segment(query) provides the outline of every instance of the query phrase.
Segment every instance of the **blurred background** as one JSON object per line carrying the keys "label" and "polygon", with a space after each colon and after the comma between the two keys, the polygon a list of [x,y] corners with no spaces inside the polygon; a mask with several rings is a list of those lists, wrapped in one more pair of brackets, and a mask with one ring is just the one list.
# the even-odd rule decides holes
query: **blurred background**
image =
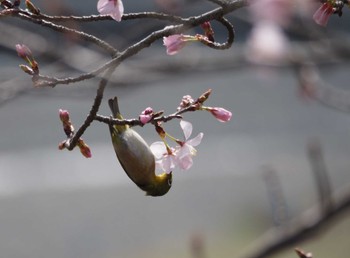
{"label": "blurred background", "polygon": [[[108,117],[107,99],[118,95],[122,112],[126,118],[135,118],[148,106],[170,113],[175,111],[183,96],[188,94],[196,98],[209,88],[213,91],[206,105],[223,107],[233,112],[233,119],[225,124],[219,122],[207,112],[197,112],[183,117],[194,125],[193,137],[203,131],[204,137],[190,171],[173,171],[173,186],[168,194],[159,198],[146,197],[128,178],[117,161],[112,146],[107,125],[96,122],[87,130],[83,137],[92,150],[92,159],[85,159],[77,149],[70,151],[59,151],[57,146],[65,137],[58,115],[58,109],[67,109],[76,128],[83,122],[90,109],[96,93],[98,79],[52,88],[34,88],[30,78],[17,67],[22,61],[15,52],[15,45],[19,43],[29,46],[38,62],[42,74],[59,77],[73,76],[92,70],[108,60],[108,56],[98,48],[80,40],[75,35],[54,33],[48,29],[12,17],[0,18],[0,243],[1,257],[14,258],[101,258],[124,257],[163,258],[184,257],[205,258],[246,257],[254,244],[267,232],[297,218],[319,202],[317,178],[314,173],[312,150],[319,154],[318,162],[328,171],[328,187],[335,197],[348,190],[350,181],[350,114],[336,110],[309,98],[300,89],[300,83],[295,68],[280,62],[264,65],[247,55],[254,21],[246,8],[228,16],[236,31],[236,41],[230,50],[222,51],[213,50],[198,44],[190,44],[177,55],[169,57],[160,41],[120,65],[105,92],[105,97],[99,113]],[[349,243],[350,221],[346,211],[338,216],[327,229],[280,252],[266,257],[298,257],[292,250],[297,246],[314,253],[314,257],[345,257],[350,251]],[[118,49],[123,49],[151,32],[168,24],[149,20],[117,22],[111,21],[65,24],[103,38]],[[197,15],[215,8],[214,4],[203,1],[169,1],[169,6],[153,1],[124,1],[125,13],[144,11],[163,11],[185,16]],[[323,79],[340,90],[348,90],[349,62],[331,52],[332,58],[326,55],[318,59],[318,68]],[[35,3],[45,13],[52,15],[84,15],[97,14],[96,1],[37,1]],[[332,17],[326,28],[312,27],[325,46],[331,42],[346,42],[350,13],[345,8],[343,18]],[[285,36],[292,48],[302,52],[323,50],[310,39],[290,26],[285,31]],[[151,126],[136,128],[150,144],[159,139]],[[166,123],[165,128],[177,136],[182,137],[178,121]],[[226,38],[226,32],[214,22],[215,38],[222,43]],[[296,27],[312,22],[299,14],[293,17]],[[200,33],[199,29],[188,34]],[[275,48],[272,39],[270,48]]]}

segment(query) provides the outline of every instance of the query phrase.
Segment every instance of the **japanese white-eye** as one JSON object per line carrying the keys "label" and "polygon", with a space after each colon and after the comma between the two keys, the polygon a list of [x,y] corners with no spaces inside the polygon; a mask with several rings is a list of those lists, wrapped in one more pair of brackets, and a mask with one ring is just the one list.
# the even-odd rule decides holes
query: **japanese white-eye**
{"label": "japanese white-eye", "polygon": [[[161,196],[166,194],[171,187],[172,181],[172,173],[155,174],[155,158],[150,148],[143,138],[135,131],[127,125],[116,125],[112,126],[110,125],[109,127],[113,145],[115,151],[118,159],[125,172],[134,183],[141,189],[146,192],[146,195],[153,196]],[[120,113],[117,96],[115,97],[108,102],[114,118],[123,119]]]}

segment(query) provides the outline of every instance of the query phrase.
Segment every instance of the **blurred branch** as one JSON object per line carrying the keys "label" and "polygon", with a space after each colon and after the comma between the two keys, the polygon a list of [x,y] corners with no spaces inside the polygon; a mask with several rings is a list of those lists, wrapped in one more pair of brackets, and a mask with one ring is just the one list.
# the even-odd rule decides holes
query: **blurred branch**
{"label": "blurred branch", "polygon": [[332,202],[331,195],[332,191],[330,182],[327,169],[325,164],[323,152],[319,141],[316,139],[308,143],[307,147],[310,164],[313,172],[319,199],[320,208],[320,212],[325,214],[332,209]]}
{"label": "blurred branch", "polygon": [[315,66],[311,64],[302,64],[298,66],[297,74],[299,79],[299,85],[301,94],[311,99],[315,100],[324,105],[343,112],[350,113],[350,91],[340,89],[330,85],[325,82],[320,76],[319,72]]}
{"label": "blurred branch", "polygon": [[[273,228],[269,230],[253,244],[249,248],[245,255],[241,256],[244,258],[260,258],[269,257],[274,254],[287,248],[292,248],[300,242],[307,239],[318,236],[322,231],[327,229],[341,214],[350,208],[350,189],[342,195],[337,198],[333,197],[332,205],[327,206],[327,208],[320,212],[319,205],[311,208],[298,217],[285,224],[283,227]],[[320,198],[324,202],[331,197],[324,195],[330,194],[330,187],[323,181],[328,181],[328,179],[323,178],[325,172],[323,165],[323,157],[318,145],[314,145],[312,151],[313,153],[311,162],[315,173],[319,173],[323,176],[318,175],[317,183],[320,184],[319,189]],[[317,167],[314,163],[318,163]]]}
{"label": "blurred branch", "polygon": [[282,226],[287,223],[288,219],[287,206],[282,187],[281,183],[276,170],[271,167],[263,167],[263,178],[265,183],[269,201],[270,203],[272,216],[275,226]]}

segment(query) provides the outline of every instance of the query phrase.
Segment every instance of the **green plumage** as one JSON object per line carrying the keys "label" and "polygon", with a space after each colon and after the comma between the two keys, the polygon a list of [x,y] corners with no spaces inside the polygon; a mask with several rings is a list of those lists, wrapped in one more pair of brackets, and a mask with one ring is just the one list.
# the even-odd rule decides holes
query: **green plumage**
{"label": "green plumage", "polygon": [[[146,195],[155,196],[161,196],[167,193],[171,187],[172,179],[172,174],[165,173],[158,175],[155,174],[155,158],[148,145],[139,134],[127,125],[115,125],[109,127],[113,145],[115,151],[118,159],[125,172],[134,183],[140,188],[146,192]],[[120,113],[117,96],[108,102],[114,118],[123,119]]]}

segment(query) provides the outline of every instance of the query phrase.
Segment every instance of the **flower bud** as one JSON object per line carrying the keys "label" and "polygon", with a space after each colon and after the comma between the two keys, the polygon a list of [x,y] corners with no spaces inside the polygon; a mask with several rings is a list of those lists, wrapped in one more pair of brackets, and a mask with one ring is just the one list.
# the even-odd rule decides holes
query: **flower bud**
{"label": "flower bud", "polygon": [[80,151],[84,157],[89,158],[93,157],[92,156],[90,148],[84,141],[82,138],[80,138],[77,143],[78,148],[79,146]]}
{"label": "flower bud", "polygon": [[229,111],[223,108],[219,107],[211,107],[207,109],[207,110],[211,112],[211,113],[218,121],[222,122],[226,122],[230,120],[232,116],[232,113]]}
{"label": "flower bud", "polygon": [[40,14],[40,11],[31,1],[27,0],[25,1],[26,7],[31,13],[38,15]]}
{"label": "flower bud", "polygon": [[31,51],[26,45],[22,44],[16,44],[16,49],[18,56],[25,60],[29,59],[33,59],[33,56]]}
{"label": "flower bud", "polygon": [[61,122],[62,120],[63,128],[65,133],[68,137],[74,132],[74,128],[71,121],[69,116],[69,112],[66,110],[59,109],[59,115]]}
{"label": "flower bud", "polygon": [[58,148],[60,150],[62,150],[66,148],[65,144],[66,142],[67,141],[62,141],[64,142],[59,143]]}
{"label": "flower bud", "polygon": [[203,103],[208,99],[210,95],[212,90],[210,89],[209,89],[201,95],[198,99],[197,101],[202,104]]}
{"label": "flower bud", "polygon": [[215,42],[214,36],[214,32],[211,26],[210,22],[206,21],[208,22],[205,22],[200,25],[203,30],[204,30],[205,34],[205,35],[211,42]]}
{"label": "flower bud", "polygon": [[326,2],[324,3],[323,3],[319,9],[314,13],[313,18],[316,23],[322,26],[326,26],[330,17],[334,12],[332,4]]}
{"label": "flower bud", "polygon": [[29,66],[21,64],[21,65],[18,66],[22,69],[21,70],[30,75],[33,75],[34,73],[33,68],[32,70]]}
{"label": "flower bud", "polygon": [[194,103],[194,99],[189,95],[185,95],[185,97],[184,95],[179,106],[177,109],[178,111],[187,107],[193,104]]}
{"label": "flower bud", "polygon": [[143,110],[140,116],[139,115],[139,120],[140,120],[142,124],[146,124],[147,123],[152,119],[154,114],[153,113],[153,109],[151,107],[147,107],[144,111]]}

